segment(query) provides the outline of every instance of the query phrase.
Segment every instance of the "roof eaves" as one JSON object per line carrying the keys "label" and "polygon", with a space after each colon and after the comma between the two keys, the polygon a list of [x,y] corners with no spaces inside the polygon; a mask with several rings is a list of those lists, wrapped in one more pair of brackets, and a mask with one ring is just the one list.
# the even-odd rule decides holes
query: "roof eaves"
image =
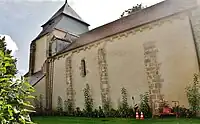
{"label": "roof eaves", "polygon": [[[79,45],[76,47],[69,48],[71,47],[69,46],[71,46],[76,43],[77,42],[75,42],[71,44],[64,50],[54,56],[51,57],[54,57],[59,55],[70,51],[84,46],[95,42],[101,40],[105,38],[110,37],[116,34],[112,34],[107,36],[101,38],[101,39],[96,40],[85,44]],[[154,22],[154,21],[162,19],[167,17],[172,16],[179,13],[183,13],[182,12],[178,12],[173,14],[160,18],[160,19],[153,20],[143,24],[139,25],[135,27],[131,27],[131,28],[124,30],[119,31],[121,32],[116,32],[119,33],[120,33],[131,29],[139,27],[146,24]]]}
{"label": "roof eaves", "polygon": [[38,81],[31,85],[33,86],[33,87],[39,83],[46,75],[44,74]]}

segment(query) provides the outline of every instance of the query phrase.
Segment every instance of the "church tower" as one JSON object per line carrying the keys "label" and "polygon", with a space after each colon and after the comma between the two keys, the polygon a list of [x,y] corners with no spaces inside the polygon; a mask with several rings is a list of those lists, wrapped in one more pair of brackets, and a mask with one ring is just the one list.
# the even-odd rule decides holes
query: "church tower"
{"label": "church tower", "polygon": [[41,26],[42,30],[38,36],[32,41],[30,48],[30,54],[29,69],[29,73],[28,71],[29,76],[33,75],[38,72],[40,72],[42,67],[44,63],[47,58],[56,54],[64,49],[70,44],[76,40],[79,36],[79,35],[88,31],[89,24],[88,24],[82,20],[80,16],[70,7],[66,0],[64,4],[47,22]]}

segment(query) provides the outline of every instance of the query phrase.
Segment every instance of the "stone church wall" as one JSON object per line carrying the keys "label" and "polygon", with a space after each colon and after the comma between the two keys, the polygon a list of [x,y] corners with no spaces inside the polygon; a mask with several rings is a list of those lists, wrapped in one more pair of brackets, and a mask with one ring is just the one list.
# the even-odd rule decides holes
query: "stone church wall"
{"label": "stone church wall", "polygon": [[67,100],[65,99],[66,97],[66,75],[65,62],[66,58],[60,58],[54,61],[54,66],[53,81],[53,93],[52,100],[53,104],[52,102],[52,107],[55,109],[57,106],[58,97],[60,96],[62,99],[64,103],[64,100]]}
{"label": "stone church wall", "polygon": [[[68,83],[72,83],[73,84],[72,88],[74,96],[75,102],[75,106],[82,108],[84,108],[84,89],[88,83],[92,91],[92,97],[94,98],[95,106],[97,106],[101,105],[100,97],[101,98],[99,75],[98,66],[98,58],[96,48],[95,46],[94,48],[88,49],[84,51],[79,51],[79,52],[63,56],[55,60],[55,65],[54,63],[55,68],[54,75],[54,83],[53,104],[53,108],[56,108],[57,102],[57,100],[59,96],[61,97],[63,101],[67,100],[69,97],[70,91],[69,93],[67,89],[68,87]],[[85,60],[86,62],[86,76],[81,75],[81,60]],[[70,58],[71,64],[66,62],[68,62]],[[70,74],[72,77],[72,79],[69,78]],[[67,67],[70,66],[72,67]]]}
{"label": "stone church wall", "polygon": [[[120,97],[120,90],[123,86],[127,89],[129,102],[130,105],[135,102],[137,103],[139,100],[139,95],[149,91],[151,95],[151,99],[155,102],[159,102],[160,99],[163,98],[168,101],[169,104],[172,105],[172,101],[179,101],[180,105],[188,106],[187,99],[185,92],[185,88],[187,84],[191,81],[194,73],[198,71],[198,66],[192,34],[188,17],[183,15],[167,18],[163,19],[141,27],[131,31],[130,30],[128,34],[126,33],[119,35],[110,40],[113,42],[107,42],[106,48],[107,52],[108,73],[109,77],[109,83],[111,87],[111,96],[113,103],[117,103],[117,101]],[[155,104],[154,107],[158,108],[159,104]],[[134,96],[135,101],[131,100]],[[117,107],[117,104],[113,105]]]}
{"label": "stone church wall", "polygon": [[[54,61],[53,92],[53,108],[55,109],[57,105],[58,97],[61,97],[63,102],[68,99],[74,100],[76,107],[84,108],[84,97],[83,89],[89,84],[94,102],[95,107],[102,105],[102,101],[110,101],[113,108],[117,108],[122,95],[121,94],[121,88],[126,88],[128,95],[128,103],[133,106],[134,103],[139,103],[140,95],[146,92],[150,92],[152,102],[158,103],[161,97],[168,101],[171,106],[173,101],[179,101],[180,105],[188,106],[187,98],[185,92],[185,87],[192,79],[194,73],[198,72],[198,65],[189,19],[186,15],[182,15],[174,16],[159,20],[132,30],[104,39],[103,40],[69,52],[56,57]],[[85,62],[86,74],[83,74],[83,69],[81,65],[83,59]],[[158,107],[160,105],[155,103],[154,107]]]}
{"label": "stone church wall", "polygon": [[40,39],[36,41],[36,49],[35,54],[35,58],[34,62],[35,60],[35,65],[34,72],[40,71],[42,66],[46,59],[46,50],[47,46],[46,48],[47,44],[46,46],[47,40],[47,35],[44,36]]}
{"label": "stone church wall", "polygon": [[32,100],[34,106],[36,107],[40,107],[42,104],[42,109],[45,109],[46,107],[46,95],[45,88],[46,86],[45,81],[45,77],[41,80],[39,80],[41,81],[34,86],[35,90],[35,93],[34,91],[33,96],[37,97],[36,98],[33,102]]}

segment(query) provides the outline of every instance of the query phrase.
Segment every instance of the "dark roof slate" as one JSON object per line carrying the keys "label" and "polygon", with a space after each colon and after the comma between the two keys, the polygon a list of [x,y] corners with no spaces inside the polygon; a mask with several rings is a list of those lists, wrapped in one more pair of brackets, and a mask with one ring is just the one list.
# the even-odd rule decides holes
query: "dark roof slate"
{"label": "dark roof slate", "polygon": [[67,2],[52,16],[43,26],[42,24],[42,27],[52,20],[58,16],[63,14],[75,19],[81,22],[87,24],[85,25],[90,25],[88,24],[82,20],[82,18],[71,8]]}
{"label": "dark roof slate", "polygon": [[42,25],[43,29],[42,30],[39,34],[33,41],[34,41],[49,33],[54,29],[56,25],[62,18],[61,14],[62,15],[64,15],[74,19],[88,26],[89,26],[89,24],[83,21],[81,17],[67,4],[67,1],[51,18],[44,24]]}
{"label": "dark roof slate", "polygon": [[45,74],[41,71],[39,71],[35,73],[29,77],[29,81],[32,86],[36,85],[37,83],[45,77]]}

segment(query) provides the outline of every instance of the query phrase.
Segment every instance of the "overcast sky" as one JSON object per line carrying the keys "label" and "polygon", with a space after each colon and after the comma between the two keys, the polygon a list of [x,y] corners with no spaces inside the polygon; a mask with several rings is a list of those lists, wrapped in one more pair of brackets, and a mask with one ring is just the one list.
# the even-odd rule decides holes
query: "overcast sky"
{"label": "overcast sky", "polygon": [[[5,35],[7,44],[8,44],[8,48],[14,50],[13,54],[18,60],[17,66],[21,75],[26,73],[28,71],[29,55],[29,47],[30,43],[36,36],[41,30],[40,26],[46,22],[64,3],[65,0],[0,0],[0,35]],[[91,25],[90,28],[91,29],[102,25],[115,20],[118,19],[123,11],[130,8],[135,5],[141,3],[145,5],[149,6],[164,0],[68,0],[69,5],[81,16],[83,20]]]}

